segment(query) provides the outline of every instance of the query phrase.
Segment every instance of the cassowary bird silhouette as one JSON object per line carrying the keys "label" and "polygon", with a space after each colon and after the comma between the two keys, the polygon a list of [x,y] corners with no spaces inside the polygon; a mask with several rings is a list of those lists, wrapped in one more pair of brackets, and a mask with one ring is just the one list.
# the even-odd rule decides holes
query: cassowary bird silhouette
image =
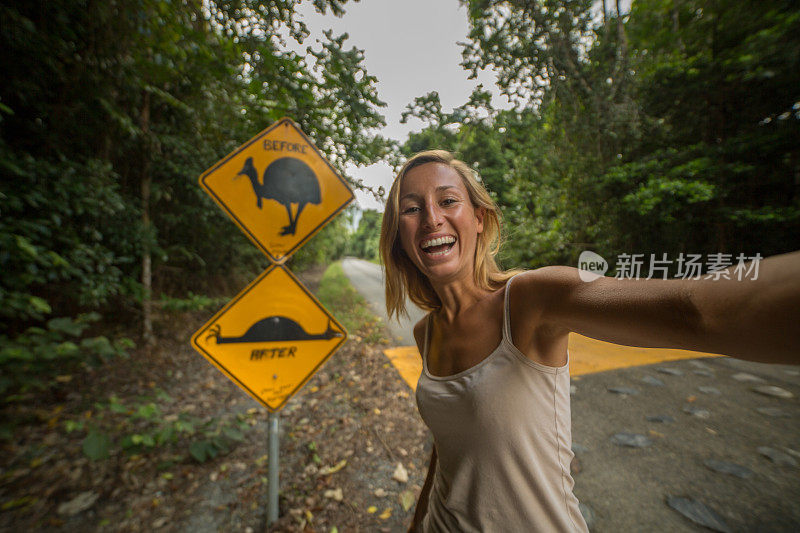
{"label": "cassowary bird silhouette", "polygon": [[298,323],[291,319],[283,316],[270,316],[256,322],[241,337],[224,337],[221,333],[221,326],[217,323],[210,329],[205,341],[214,338],[218,344],[229,343],[258,342],[295,341],[316,340],[328,340],[343,337],[343,334],[333,329],[329,319],[326,331],[319,334],[311,334],[307,332]]}
{"label": "cassowary bird silhouette", "polygon": [[[244,175],[249,178],[256,197],[257,206],[260,210],[262,206],[262,199],[273,199],[286,207],[290,223],[282,228],[280,235],[294,235],[299,217],[306,204],[321,204],[321,194],[319,185],[316,175],[306,163],[294,157],[283,157],[275,160],[267,166],[264,172],[262,182],[258,181],[258,173],[253,163],[253,157],[248,157],[242,169],[236,176]],[[292,204],[297,204],[296,214],[292,216]]]}

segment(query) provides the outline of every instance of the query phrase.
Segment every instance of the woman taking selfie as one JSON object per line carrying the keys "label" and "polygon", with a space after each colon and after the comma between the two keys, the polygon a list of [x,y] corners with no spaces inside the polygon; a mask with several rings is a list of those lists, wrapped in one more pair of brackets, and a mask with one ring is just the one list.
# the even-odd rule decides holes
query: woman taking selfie
{"label": "woman taking selfie", "polygon": [[552,266],[529,271],[501,271],[495,262],[501,229],[499,210],[471,168],[446,151],[429,151],[415,155],[402,167],[389,193],[382,226],[380,248],[385,271],[388,316],[404,314],[406,297],[429,313],[413,329],[424,367],[415,392],[420,415],[435,437],[431,461],[410,531],[437,532],[471,532],[588,531],[573,490],[570,412],[568,334],[572,332],[608,342],[631,346],[673,348],[723,354],[753,361],[796,364],[800,342],[795,325],[800,322],[800,253],[784,254],[761,261],[758,280],[622,280],[605,276],[586,283],[574,267]]}

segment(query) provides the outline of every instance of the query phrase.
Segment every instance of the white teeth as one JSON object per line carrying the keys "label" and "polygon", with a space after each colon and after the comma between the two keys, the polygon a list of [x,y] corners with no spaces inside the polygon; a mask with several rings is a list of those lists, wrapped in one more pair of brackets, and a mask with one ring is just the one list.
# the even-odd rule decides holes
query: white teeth
{"label": "white teeth", "polygon": [[455,242],[455,238],[452,236],[446,236],[442,237],[436,238],[426,241],[423,241],[421,245],[422,248],[426,248],[439,245],[453,243]]}

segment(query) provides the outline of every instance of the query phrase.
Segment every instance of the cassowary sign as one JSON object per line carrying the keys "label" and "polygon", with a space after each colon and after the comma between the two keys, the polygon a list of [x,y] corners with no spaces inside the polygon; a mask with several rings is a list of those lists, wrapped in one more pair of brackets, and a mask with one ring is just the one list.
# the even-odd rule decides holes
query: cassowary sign
{"label": "cassowary sign", "polygon": [[254,398],[271,410],[276,411],[282,408],[291,396],[301,388],[327,359],[346,339],[346,331],[299,281],[282,265],[274,265],[265,271],[194,334],[191,345]]}
{"label": "cassowary sign", "polygon": [[[262,199],[270,199],[276,201],[285,207],[288,214],[289,224],[281,228],[280,235],[294,235],[296,231],[297,221],[303,209],[306,204],[321,204],[321,198],[320,187],[316,176],[309,166],[301,160],[293,157],[282,157],[273,161],[264,171],[263,180],[259,183],[257,171],[253,163],[253,158],[249,157],[238,175],[246,175],[250,180],[256,199],[257,208],[262,209]],[[297,205],[296,214],[292,215],[292,203]]]}
{"label": "cassowary sign", "polygon": [[[281,263],[327,223],[354,198],[352,190],[293,121],[284,117],[223,159],[200,177],[200,184],[247,235],[274,263],[192,336],[192,346],[255,399],[269,409],[269,439],[267,524],[273,524],[278,518],[278,484],[279,417],[277,413],[346,339],[346,331],[299,281]],[[258,170],[262,167],[264,171],[260,181]]]}
{"label": "cassowary sign", "polygon": [[349,186],[293,121],[286,118],[274,124],[227,156],[200,177],[200,184],[245,233],[273,262],[281,263],[308,240],[355,198]]}

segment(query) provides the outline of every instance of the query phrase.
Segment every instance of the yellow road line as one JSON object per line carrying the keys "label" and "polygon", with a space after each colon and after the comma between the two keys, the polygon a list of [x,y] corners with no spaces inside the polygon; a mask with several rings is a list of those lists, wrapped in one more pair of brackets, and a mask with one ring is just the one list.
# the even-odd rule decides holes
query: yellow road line
{"label": "yellow road line", "polygon": [[[572,333],[569,337],[568,345],[570,357],[570,376],[579,376],[616,369],[653,364],[659,362],[707,357],[721,357],[720,355],[693,351],[672,349],[630,347],[609,343]],[[416,346],[388,348],[383,352],[389,359],[412,390],[416,389],[416,384],[422,371],[421,358]]]}
{"label": "yellow road line", "polygon": [[403,346],[385,349],[383,352],[395,367],[403,379],[409,386],[412,390],[416,390],[416,385],[422,371],[421,357],[416,346]]}

